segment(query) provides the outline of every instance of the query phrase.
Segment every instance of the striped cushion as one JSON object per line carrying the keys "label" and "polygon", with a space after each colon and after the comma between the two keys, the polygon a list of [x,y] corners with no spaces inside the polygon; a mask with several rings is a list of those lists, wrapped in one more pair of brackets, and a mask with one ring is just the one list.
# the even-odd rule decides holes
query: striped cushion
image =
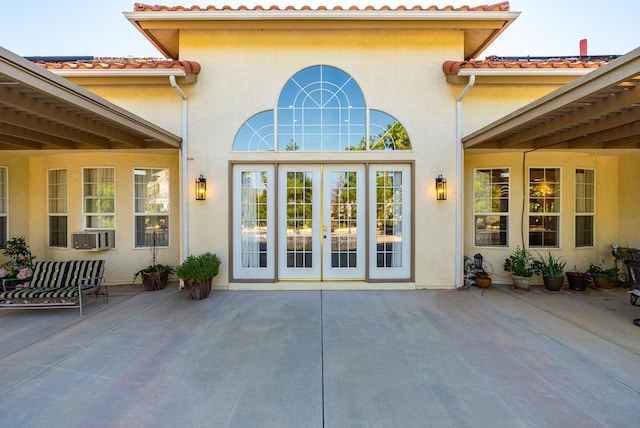
{"label": "striped cushion", "polygon": [[100,284],[105,262],[104,260],[73,260],[69,262],[69,269],[67,275],[67,280],[65,286],[70,287],[77,286],[81,283],[84,285],[91,285],[95,286]]}
{"label": "striped cushion", "polygon": [[69,265],[68,262],[53,262],[37,261],[34,266],[33,277],[28,287],[37,288],[47,287],[50,288],[59,288],[64,286],[67,274],[67,270]]}
{"label": "striped cushion", "polygon": [[77,287],[47,288],[28,288],[17,290],[13,290],[0,293],[0,301],[18,299],[36,299],[41,298],[64,297],[78,297],[78,288]]}

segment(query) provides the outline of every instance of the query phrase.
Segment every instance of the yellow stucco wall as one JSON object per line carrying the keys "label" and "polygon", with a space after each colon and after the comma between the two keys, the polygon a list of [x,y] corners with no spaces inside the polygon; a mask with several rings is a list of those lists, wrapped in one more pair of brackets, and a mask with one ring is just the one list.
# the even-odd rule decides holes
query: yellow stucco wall
{"label": "yellow stucco wall", "polygon": [[[603,259],[608,267],[614,266],[610,245],[616,243],[620,244],[620,236],[618,214],[618,157],[604,154],[548,152],[539,151],[526,153],[519,152],[503,153],[498,152],[478,154],[466,153],[465,160],[465,204],[464,227],[465,255],[470,257],[479,252],[494,268],[494,281],[501,283],[510,283],[510,276],[502,268],[504,260],[517,245],[528,245],[528,224],[526,199],[528,195],[527,171],[531,167],[561,168],[561,228],[560,245],[558,249],[541,249],[536,251],[545,256],[549,251],[561,256],[567,261],[566,270],[586,270],[590,263],[599,264]],[[475,168],[510,168],[509,248],[476,247],[474,243],[473,214],[473,174]],[[595,169],[596,175],[596,193],[595,238],[594,246],[576,248],[574,239],[575,229],[574,221],[575,207],[575,172],[577,168]]]}
{"label": "yellow stucco wall", "polygon": [[[107,258],[107,282],[128,283],[135,272],[150,263],[149,249],[133,249],[133,167],[171,167],[171,248],[159,250],[159,262],[179,264],[182,253],[179,243],[183,234],[188,232],[190,254],[211,251],[219,254],[224,262],[213,286],[227,288],[230,269],[230,165],[235,162],[264,162],[270,164],[288,162],[329,163],[349,161],[356,163],[392,161],[414,164],[414,280],[417,288],[453,288],[455,284],[456,180],[456,99],[465,85],[448,83],[441,67],[444,61],[462,57],[463,34],[455,30],[316,30],[307,32],[282,30],[181,30],[181,59],[200,62],[202,68],[196,83],[180,85],[188,97],[188,166],[186,187],[190,229],[183,232],[180,217],[181,158],[178,151],[96,152],[45,152],[33,156],[0,154],[0,165],[9,165],[11,182],[28,182],[28,198],[19,198],[24,192],[11,185],[11,212],[29,212],[29,216],[11,215],[9,231],[26,235],[39,259],[63,259],[79,257],[76,251],[47,248],[46,171],[50,168],[69,169],[69,232],[81,230],[81,167],[116,166],[116,249],[91,255]],[[364,95],[367,107],[382,110],[394,116],[407,128],[414,150],[393,152],[303,153],[278,152],[247,153],[231,152],[232,141],[241,125],[254,114],[276,108],[279,93],[289,78],[302,69],[321,64],[340,68],[356,80]],[[607,257],[610,243],[628,244],[619,239],[633,236],[639,225],[633,208],[638,190],[636,169],[638,158],[588,153],[533,152],[526,155],[525,169],[529,166],[558,167],[562,169],[562,233],[560,254],[580,269]],[[521,242],[523,153],[465,153],[464,254],[470,256],[480,251],[494,267],[496,281],[508,281],[501,264],[510,250],[473,247],[472,210],[473,168],[480,167],[511,167],[512,184],[510,240],[511,249]],[[103,84],[97,79],[87,89],[178,135],[182,135],[182,98],[167,84],[119,85]],[[490,85],[478,83],[463,100],[463,136],[554,90],[557,85]],[[597,183],[596,247],[575,249],[573,245],[573,181],[575,168],[595,168]],[[439,173],[448,178],[448,201],[434,200],[434,179]],[[207,200],[194,201],[193,181],[201,174],[207,178]],[[628,245],[640,245],[635,238],[629,238]]]}
{"label": "yellow stucco wall", "polygon": [[[181,56],[202,64],[202,70],[190,98],[190,156],[195,157],[189,167],[195,172],[205,174],[212,188],[206,202],[191,205],[192,227],[205,224],[203,233],[192,234],[191,247],[196,252],[213,248],[222,252],[223,260],[227,260],[229,210],[228,161],[318,161],[327,163],[349,159],[358,162],[373,160],[416,160],[415,175],[415,212],[420,214],[416,220],[416,249],[415,278],[417,286],[432,287],[448,287],[454,284],[454,260],[455,206],[454,202],[438,203],[433,198],[434,177],[440,173],[450,178],[450,187],[455,188],[455,121],[455,98],[446,82],[440,66],[447,59],[461,56],[462,34],[456,31],[353,31],[335,30],[304,33],[284,31],[194,31],[181,33]],[[231,153],[231,144],[240,126],[254,114],[276,107],[280,91],[290,77],[304,68],[322,63],[342,69],[356,80],[363,92],[368,107],[382,110],[396,117],[408,129],[414,152],[376,153],[304,153],[296,153],[294,158],[288,153]],[[228,278],[229,266],[225,262],[221,275]],[[212,217],[224,227],[208,226]]]}
{"label": "yellow stucco wall", "polygon": [[619,209],[619,233],[618,244],[622,246],[628,246],[636,248],[640,248],[640,170],[640,153],[632,151],[625,154],[619,158],[618,205]]}
{"label": "yellow stucco wall", "polygon": [[[152,154],[144,152],[111,153],[79,152],[64,152],[31,157],[28,162],[11,157],[9,164],[12,181],[18,179],[24,182],[22,194],[18,199],[13,194],[10,203],[11,211],[10,236],[24,235],[32,251],[38,260],[64,260],[84,258],[101,258],[106,260],[105,283],[130,283],[135,272],[151,263],[151,256],[149,248],[134,248],[133,197],[133,168],[169,168],[173,195],[170,210],[170,236],[171,248],[158,248],[158,262],[176,265],[180,260],[180,213],[178,196],[179,180],[178,158],[173,150],[169,150],[167,154]],[[71,249],[71,241],[68,249],[53,248],[48,246],[47,186],[47,171],[51,169],[67,169],[68,179],[68,229],[70,234],[83,230],[82,213],[82,167],[116,167],[116,207],[115,248],[104,251],[79,251]],[[12,186],[12,193],[17,193]],[[19,213],[30,213],[23,216]]]}

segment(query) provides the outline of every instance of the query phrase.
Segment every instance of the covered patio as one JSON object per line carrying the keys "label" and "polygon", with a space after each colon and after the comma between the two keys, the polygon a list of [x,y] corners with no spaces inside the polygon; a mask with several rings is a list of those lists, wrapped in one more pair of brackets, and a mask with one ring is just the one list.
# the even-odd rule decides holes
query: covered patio
{"label": "covered patio", "polygon": [[252,292],[214,291],[208,299],[188,302],[176,286],[153,292],[142,292],[140,287],[113,286],[108,306],[98,300],[87,305],[86,316],[80,319],[75,311],[53,310],[0,311],[3,334],[0,340],[0,409],[3,425],[29,427],[120,426],[331,427],[450,426],[454,427],[547,426],[627,427],[636,425],[640,390],[640,330],[630,322],[638,313],[623,289],[549,292],[535,286],[529,294],[498,285],[484,291],[473,286],[469,291],[340,291]]}

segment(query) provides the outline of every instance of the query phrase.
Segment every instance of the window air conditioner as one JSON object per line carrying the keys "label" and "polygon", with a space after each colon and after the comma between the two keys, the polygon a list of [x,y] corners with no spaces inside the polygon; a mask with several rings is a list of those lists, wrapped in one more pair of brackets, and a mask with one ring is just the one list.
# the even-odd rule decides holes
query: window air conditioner
{"label": "window air conditioner", "polygon": [[114,236],[116,231],[112,230],[92,230],[90,231],[85,231],[74,233],[72,234],[73,250],[95,251],[106,250],[114,247],[115,241]]}

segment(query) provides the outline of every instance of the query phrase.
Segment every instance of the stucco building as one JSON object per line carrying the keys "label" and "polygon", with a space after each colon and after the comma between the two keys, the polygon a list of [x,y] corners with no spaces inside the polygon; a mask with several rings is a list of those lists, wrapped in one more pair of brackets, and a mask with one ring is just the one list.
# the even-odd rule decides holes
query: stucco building
{"label": "stucco building", "polygon": [[[150,247],[155,239],[159,262],[177,265],[187,255],[211,250],[223,259],[223,267],[213,286],[234,289],[377,289],[452,288],[461,285],[463,257],[480,252],[494,268],[495,281],[508,281],[501,262],[517,244],[544,253],[552,250],[580,269],[608,257],[610,244],[639,246],[637,202],[639,174],[637,51],[623,57],[633,72],[591,85],[625,99],[619,105],[603,107],[594,119],[571,112],[606,101],[594,90],[579,93],[593,73],[611,76],[612,59],[477,59],[518,15],[505,3],[480,7],[348,8],[205,8],[136,5],[125,17],[155,45],[167,60],[43,60],[31,65],[3,50],[6,69],[23,69],[21,74],[4,72],[0,99],[7,114],[1,126],[0,189],[3,239],[23,235],[41,261],[96,256],[107,260],[106,283],[130,283],[133,273],[150,263]],[[75,232],[113,229],[114,248],[93,252],[73,248]],[[206,179],[205,199],[198,199],[195,182]],[[437,178],[446,180],[446,194],[436,191]],[[591,120],[601,122],[589,131],[581,127]],[[572,95],[571,104],[556,89]]]}

